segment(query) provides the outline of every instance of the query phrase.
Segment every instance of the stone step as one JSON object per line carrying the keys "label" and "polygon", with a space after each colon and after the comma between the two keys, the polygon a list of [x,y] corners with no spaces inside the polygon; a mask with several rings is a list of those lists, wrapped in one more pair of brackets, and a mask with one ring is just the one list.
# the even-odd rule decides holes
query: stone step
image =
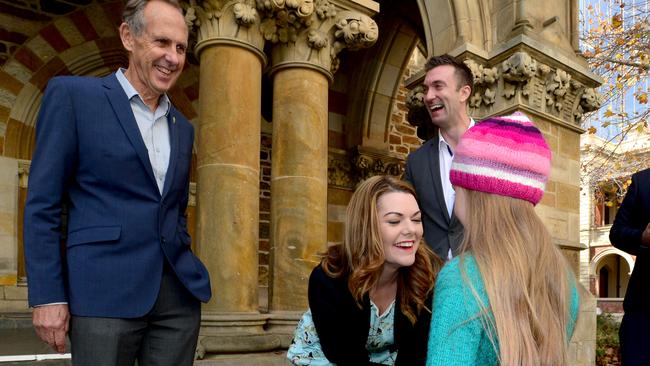
{"label": "stone step", "polygon": [[290,366],[291,364],[286,357],[286,351],[279,351],[275,352],[271,352],[251,354],[216,355],[210,355],[208,359],[195,361],[194,366]]}

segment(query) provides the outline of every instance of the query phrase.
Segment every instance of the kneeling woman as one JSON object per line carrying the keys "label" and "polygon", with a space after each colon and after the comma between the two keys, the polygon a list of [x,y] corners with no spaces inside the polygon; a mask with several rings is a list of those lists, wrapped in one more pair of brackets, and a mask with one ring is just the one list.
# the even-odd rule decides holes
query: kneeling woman
{"label": "kneeling woman", "polygon": [[445,265],[438,278],[435,293],[427,366],[443,365],[562,366],[567,364],[567,347],[574,328],[579,305],[575,279],[561,252],[553,243],[549,234],[533,207],[541,200],[550,170],[551,153],[540,131],[523,114],[487,119],[466,131],[456,148],[449,178],[456,191],[454,212],[465,228],[461,254]]}
{"label": "kneeling woman", "polygon": [[424,365],[426,358],[426,342],[430,321],[431,296],[436,274],[442,263],[425,244],[421,242],[423,231],[420,212],[413,189],[409,184],[389,176],[375,176],[361,183],[348,204],[343,243],[329,248],[324,259],[311,273],[308,290],[309,308],[298,324],[288,357],[294,365],[408,365]]}

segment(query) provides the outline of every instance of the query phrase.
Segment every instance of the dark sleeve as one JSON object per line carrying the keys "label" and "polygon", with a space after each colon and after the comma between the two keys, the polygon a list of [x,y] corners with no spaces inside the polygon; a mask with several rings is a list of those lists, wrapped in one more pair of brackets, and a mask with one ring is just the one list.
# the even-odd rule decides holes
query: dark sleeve
{"label": "dark sleeve", "polygon": [[49,82],[44,95],[36,126],[36,145],[31,164],[24,215],[24,242],[26,266],[29,279],[29,305],[34,306],[44,304],[68,301],[60,247],[61,239],[61,216],[62,204],[69,183],[72,179],[77,161],[77,136],[72,99],[68,89],[69,85],[59,78],[54,78]]}
{"label": "dark sleeve", "polygon": [[[639,178],[638,174],[632,175],[632,182],[624,199],[616,215],[614,222],[610,231],[610,242],[617,248],[633,255],[642,255],[649,252],[650,248],[642,245],[642,234],[648,223],[647,218],[643,213],[641,197]],[[645,188],[650,190],[650,187]]]}
{"label": "dark sleeve", "polygon": [[[184,190],[181,195],[181,200],[179,204],[178,226],[181,237],[182,242],[187,245],[191,245],[191,238],[188,231],[187,226],[187,209],[189,198],[189,171],[186,177],[185,176],[186,181],[184,185]],[[191,138],[190,139],[189,150],[188,154],[191,160],[192,148],[194,141],[194,127],[188,122],[190,129]]]}
{"label": "dark sleeve", "polygon": [[403,178],[404,180],[408,182],[412,185],[414,185],[414,184],[411,171],[411,158],[410,154],[407,158],[405,166],[405,172]]}
{"label": "dark sleeve", "polygon": [[332,278],[326,275],[320,265],[313,270],[309,280],[308,297],[313,320],[321,343],[321,347],[327,359],[338,366],[358,366],[369,365],[369,357],[366,347],[369,328],[369,317],[364,318],[364,311],[358,308],[347,288],[347,282],[345,278]]}

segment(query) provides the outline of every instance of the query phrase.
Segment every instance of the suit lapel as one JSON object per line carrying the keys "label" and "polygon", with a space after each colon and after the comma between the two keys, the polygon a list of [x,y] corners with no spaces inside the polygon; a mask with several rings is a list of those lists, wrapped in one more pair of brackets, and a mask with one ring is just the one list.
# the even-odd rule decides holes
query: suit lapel
{"label": "suit lapel", "polygon": [[171,107],[167,118],[168,122],[169,129],[170,149],[170,154],[168,167],[165,179],[165,183],[163,189],[163,197],[167,194],[170,188],[173,184],[174,174],[176,168],[176,164],[179,152],[179,133],[177,119],[179,118],[178,114],[175,109],[176,108]]}
{"label": "suit lapel", "polygon": [[430,154],[427,155],[429,162],[427,165],[430,169],[431,174],[436,198],[443,216],[449,225],[450,220],[444,197],[444,193],[442,189],[442,184],[440,172],[439,153],[439,136],[437,136],[431,140],[431,145]]}
{"label": "suit lapel", "polygon": [[155,177],[152,169],[147,150],[136,122],[129,100],[127,99],[123,89],[116,78],[115,74],[111,74],[103,79],[107,97],[122,127],[130,142],[134,148],[150,179],[158,191]]}

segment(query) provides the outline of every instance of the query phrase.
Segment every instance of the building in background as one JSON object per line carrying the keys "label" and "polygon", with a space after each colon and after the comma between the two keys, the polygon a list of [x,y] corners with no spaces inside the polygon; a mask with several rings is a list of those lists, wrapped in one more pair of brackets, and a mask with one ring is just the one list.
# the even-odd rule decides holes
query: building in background
{"label": "building in background", "polygon": [[580,241],[589,248],[580,254],[581,262],[580,281],[597,299],[597,306],[600,311],[610,313],[623,313],[622,305],[630,276],[634,267],[635,257],[612,246],[609,240],[609,233],[619,207],[630,183],[630,178],[633,173],[650,167],[650,129],[646,128],[641,130],[634,130],[622,141],[617,142],[607,141],[595,134],[582,134],[581,145],[583,165],[604,166],[595,170],[602,174],[583,174],[581,181],[580,208]]}

